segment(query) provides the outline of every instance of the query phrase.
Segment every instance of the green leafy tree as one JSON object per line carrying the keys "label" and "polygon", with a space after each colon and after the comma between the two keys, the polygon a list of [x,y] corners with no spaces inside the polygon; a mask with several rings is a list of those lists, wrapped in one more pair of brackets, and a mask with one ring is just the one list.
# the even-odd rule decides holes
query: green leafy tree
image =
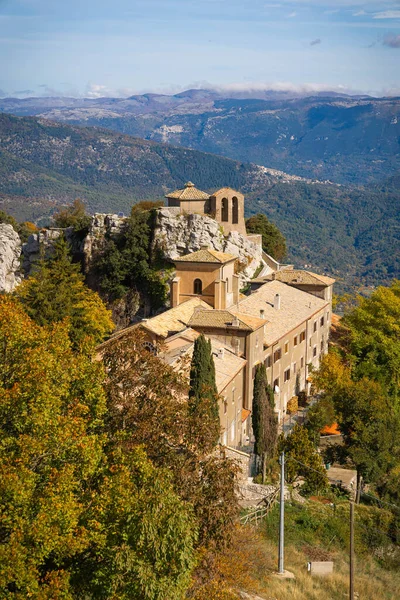
{"label": "green leafy tree", "polygon": [[252,421],[253,433],[255,438],[254,453],[259,456],[261,460],[262,482],[265,483],[267,459],[272,457],[275,453],[277,440],[277,419],[274,410],[274,397],[272,388],[268,385],[265,365],[263,363],[256,366],[254,381],[252,412]]}
{"label": "green leafy tree", "polygon": [[215,377],[215,367],[212,352],[211,341],[206,339],[202,333],[195,341],[193,351],[190,372],[190,379],[188,409],[191,424],[192,438],[198,448],[203,448],[206,453],[212,450],[218,442],[220,431],[220,426],[218,400],[218,394]]}
{"label": "green leafy tree", "polygon": [[352,379],[352,372],[350,367],[345,365],[337,353],[329,353],[323,360],[319,371],[315,376],[315,383],[320,390],[324,390],[323,397],[325,402],[332,402],[339,427],[343,437],[346,453],[356,466],[359,485],[361,475],[367,482],[375,482],[384,477],[399,460],[400,426],[398,414],[384,388],[380,383],[364,377],[356,380]]}
{"label": "green leafy tree", "polygon": [[310,439],[306,427],[296,424],[289,435],[285,439],[282,435],[279,444],[279,450],[285,452],[286,464],[285,471],[286,475],[286,479],[289,483],[293,482],[299,477],[303,477],[308,491],[312,492],[325,490],[328,486],[328,480],[325,468],[321,458]]}
{"label": "green leafy tree", "polygon": [[51,600],[72,597],[67,564],[88,547],[91,533],[83,521],[85,505],[90,497],[93,479],[97,474],[103,459],[103,441],[98,431],[105,411],[105,398],[101,383],[103,376],[101,366],[93,362],[90,357],[72,352],[67,326],[64,322],[48,328],[39,327],[24,312],[21,306],[10,298],[0,296],[0,494],[2,499],[0,513],[2,543],[0,547],[0,585],[5,597],[21,598],[34,597]]}
{"label": "green leafy tree", "polygon": [[36,272],[19,286],[15,293],[24,306],[29,316],[39,325],[46,325],[68,319],[70,326],[70,336],[75,346],[90,343],[99,343],[111,332],[114,327],[111,317],[111,313],[107,310],[97,293],[86,287],[77,264],[73,264],[69,251],[68,246],[63,237],[60,237],[54,245],[54,253],[49,259],[41,261]]}
{"label": "green leafy tree", "polygon": [[281,261],[287,254],[287,250],[285,238],[276,226],[266,218],[265,214],[259,213],[246,220],[246,229],[248,233],[258,234],[262,234],[262,246],[264,251],[278,261]]}
{"label": "green leafy tree", "polygon": [[[174,488],[181,498],[193,505],[199,528],[198,545],[206,547],[222,546],[228,543],[238,513],[237,482],[238,467],[234,462],[214,450],[220,428],[219,419],[215,417],[215,393],[210,376],[210,356],[208,342],[204,348],[204,368],[207,384],[203,387],[197,373],[194,378],[196,382],[193,387],[201,395],[199,399],[193,395],[188,403],[189,386],[186,378],[144,348],[145,335],[137,330],[131,331],[127,335],[107,341],[101,349],[108,376],[106,384],[109,412],[108,425],[111,439],[123,432],[126,446],[142,444],[151,461],[159,467],[166,468],[172,473]],[[185,373],[189,365],[183,365]]]}
{"label": "green leafy tree", "polygon": [[86,353],[78,353],[72,348],[66,322],[44,327],[36,325],[13,298],[2,296],[0,300],[0,520],[0,587],[5,598],[39,598],[43,600],[71,600],[75,598],[126,598],[171,600],[183,598],[195,560],[194,546],[197,539],[197,526],[192,507],[181,499],[173,489],[171,472],[157,468],[137,445],[125,443],[123,433],[111,431],[106,425],[108,419],[103,383],[105,375],[101,364]]}
{"label": "green leafy tree", "polygon": [[167,291],[165,283],[159,273],[152,267],[151,248],[153,214],[151,210],[146,210],[140,205],[134,205],[124,231],[117,236],[109,237],[102,250],[95,259],[92,268],[93,272],[97,279],[100,290],[110,302],[120,299],[130,290],[134,289],[149,298],[152,309],[157,309],[165,304]]}
{"label": "green leafy tree", "polygon": [[335,411],[333,403],[331,399],[327,397],[323,397],[310,407],[307,412],[307,419],[305,426],[309,433],[310,438],[317,447],[320,440],[320,433],[323,427],[332,425],[335,421]]}
{"label": "green leafy tree", "polygon": [[65,228],[72,227],[77,231],[83,230],[88,228],[91,222],[91,217],[87,213],[84,203],[80,199],[76,199],[71,205],[60,209],[53,214],[53,220],[56,227]]}
{"label": "green leafy tree", "polygon": [[180,499],[173,489],[171,473],[166,470],[158,469],[150,462],[141,448],[134,448],[128,453],[117,447],[109,456],[109,463],[87,516],[88,523],[96,533],[90,546],[79,565],[73,582],[81,597],[128,600],[132,598],[139,600],[178,600],[183,598],[190,582],[191,573],[196,561],[194,546],[197,536],[196,522],[192,507]]}
{"label": "green leafy tree", "polygon": [[346,315],[342,322],[347,325],[350,339],[349,349],[354,358],[354,370],[352,376],[356,378],[366,377],[381,382],[388,390],[392,397],[397,400],[400,387],[400,281],[394,280],[390,288],[380,287],[375,290],[369,298],[359,298],[358,306]]}

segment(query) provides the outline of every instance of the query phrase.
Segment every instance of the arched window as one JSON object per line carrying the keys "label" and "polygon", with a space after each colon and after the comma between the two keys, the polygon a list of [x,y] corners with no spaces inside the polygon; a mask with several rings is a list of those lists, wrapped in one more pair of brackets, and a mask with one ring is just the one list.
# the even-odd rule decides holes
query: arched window
{"label": "arched window", "polygon": [[194,282],[194,294],[197,295],[201,295],[202,293],[202,281],[199,279],[195,279]]}
{"label": "arched window", "polygon": [[223,198],[221,202],[221,220],[227,222],[228,220],[228,202],[227,198]]}
{"label": "arched window", "polygon": [[148,341],[144,341],[142,346],[152,354],[155,355],[157,354],[157,349],[152,343]]}
{"label": "arched window", "polygon": [[237,197],[233,197],[232,200],[232,223],[234,224],[238,224],[239,218],[239,212],[238,199]]}

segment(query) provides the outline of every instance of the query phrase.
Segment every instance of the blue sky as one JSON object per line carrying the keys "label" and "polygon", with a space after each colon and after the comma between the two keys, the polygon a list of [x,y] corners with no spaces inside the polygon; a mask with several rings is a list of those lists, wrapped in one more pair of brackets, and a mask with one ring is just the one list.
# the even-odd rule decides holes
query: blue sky
{"label": "blue sky", "polygon": [[146,92],[174,93],[192,87],[225,87],[251,89],[339,89],[377,93],[400,93],[400,0],[117,0],[0,0],[0,95],[28,95],[121,96]]}

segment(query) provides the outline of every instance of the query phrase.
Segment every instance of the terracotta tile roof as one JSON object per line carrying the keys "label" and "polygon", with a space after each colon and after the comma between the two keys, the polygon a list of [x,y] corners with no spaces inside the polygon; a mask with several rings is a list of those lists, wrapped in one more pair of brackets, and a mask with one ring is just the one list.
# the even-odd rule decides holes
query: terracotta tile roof
{"label": "terracotta tile roof", "polygon": [[176,190],[166,195],[166,198],[176,199],[183,200],[206,200],[210,198],[209,194],[197,189],[192,182],[186,182],[184,189]]}
{"label": "terracotta tile roof", "polygon": [[213,193],[212,196],[217,194],[221,192],[228,191],[233,192],[237,194],[241,194],[241,193],[228,186],[223,186],[225,187],[220,188]]}
{"label": "terracotta tile roof", "polygon": [[[194,341],[200,334],[189,328],[182,332],[168,339],[165,344],[165,350],[159,357],[187,377],[189,377],[190,367],[190,363],[193,351]],[[246,360],[238,356],[234,353],[233,349],[214,338],[210,337],[216,374],[216,381],[218,392],[222,393],[225,388],[246,365]]]}
{"label": "terracotta tile roof", "polygon": [[201,249],[201,250],[185,255],[174,260],[174,262],[191,262],[208,263],[223,264],[237,259],[237,257],[233,255],[226,253],[221,252],[210,249]]}
{"label": "terracotta tile roof", "polygon": [[309,271],[301,270],[290,269],[286,270],[279,271],[275,273],[275,280],[281,281],[285,283],[292,284],[316,285],[320,285],[322,284],[326,286],[332,285],[335,281],[334,279],[326,276],[320,275]]}
{"label": "terracotta tile roof", "polygon": [[[264,342],[269,346],[303,323],[317,312],[329,306],[329,302],[313,295],[275,280],[265,284],[237,305],[237,309],[242,315],[245,314],[255,317],[260,314],[260,310],[263,310],[265,319]],[[275,294],[279,294],[281,307],[278,309],[274,308]]]}
{"label": "terracotta tile roof", "polygon": [[[217,310],[214,309],[206,311],[202,310],[197,310],[193,315],[189,322],[189,326],[194,327],[208,327],[220,329],[225,329],[231,327],[235,329],[246,331],[253,331],[265,325],[266,321],[247,314],[243,314],[227,310]],[[235,316],[237,319],[237,323],[235,326]]]}
{"label": "terracotta tile roof", "polygon": [[196,309],[200,308],[202,311],[207,312],[212,309],[208,304],[198,298],[193,298],[184,302],[178,306],[168,310],[156,316],[145,321],[140,322],[139,325],[158,336],[165,338],[174,333],[184,330],[186,327]]}

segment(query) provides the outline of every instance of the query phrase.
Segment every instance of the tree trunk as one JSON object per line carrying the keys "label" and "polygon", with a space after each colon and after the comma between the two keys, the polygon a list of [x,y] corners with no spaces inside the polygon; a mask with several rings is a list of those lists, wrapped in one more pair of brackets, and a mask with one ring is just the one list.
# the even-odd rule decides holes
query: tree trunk
{"label": "tree trunk", "polygon": [[266,453],[263,453],[261,459],[262,457],[262,484],[265,484],[266,474]]}

